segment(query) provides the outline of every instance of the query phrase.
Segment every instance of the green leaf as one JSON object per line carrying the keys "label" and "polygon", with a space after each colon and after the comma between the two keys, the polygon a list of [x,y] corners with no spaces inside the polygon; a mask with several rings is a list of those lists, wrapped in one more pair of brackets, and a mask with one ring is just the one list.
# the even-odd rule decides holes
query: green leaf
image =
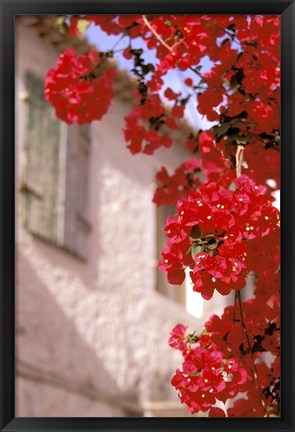
{"label": "green leaf", "polygon": [[249,136],[247,135],[242,136],[238,135],[236,138],[236,141],[238,145],[245,145],[247,144],[249,140]]}
{"label": "green leaf", "polygon": [[230,80],[230,84],[233,88],[234,87],[238,84],[238,79],[236,75],[233,75]]}
{"label": "green leaf", "polygon": [[218,243],[217,241],[212,239],[212,240],[209,241],[207,245],[208,249],[214,250],[215,249],[218,247]]}
{"label": "green leaf", "polygon": [[142,74],[145,75],[146,75],[150,72],[147,66],[148,65],[142,65]]}
{"label": "green leaf", "polygon": [[191,96],[192,95],[188,95],[187,97],[180,100],[181,105],[186,105],[186,104],[190,98]]}
{"label": "green leaf", "polygon": [[199,337],[196,333],[196,332],[193,333],[188,335],[187,338],[187,342],[190,343],[194,343],[198,342],[199,338]]}
{"label": "green leaf", "polygon": [[130,50],[130,52],[136,56],[140,56],[143,52],[143,49],[139,48],[137,49]]}
{"label": "green leaf", "polygon": [[230,124],[228,123],[224,123],[220,125],[217,129],[217,136],[219,137],[225,134],[228,130],[230,126]]}
{"label": "green leaf", "polygon": [[200,230],[199,225],[194,225],[191,230],[190,237],[194,240],[200,239],[202,234],[201,232],[201,228]]}
{"label": "green leaf", "polygon": [[232,142],[236,142],[237,145],[244,145],[244,146],[248,144],[249,139],[249,135],[239,135],[238,133],[234,133],[234,134],[229,135],[229,138]]}
{"label": "green leaf", "polygon": [[247,126],[251,126],[251,123],[246,121],[241,121],[238,119],[234,119],[230,121],[230,123],[232,127],[236,127],[238,128],[242,126],[242,127]]}
{"label": "green leaf", "polygon": [[155,69],[152,63],[147,63],[149,64],[142,64],[142,71],[143,75],[147,75],[149,73],[154,71]]}
{"label": "green leaf", "polygon": [[199,371],[195,371],[191,373],[191,376],[198,376],[202,373]]}
{"label": "green leaf", "polygon": [[236,187],[234,183],[232,182],[229,187],[229,190],[234,191],[236,191]]}
{"label": "green leaf", "polygon": [[226,78],[222,77],[222,81],[223,83],[228,85],[229,84],[229,80]]}
{"label": "green leaf", "polygon": [[194,243],[192,247],[191,254],[192,252],[192,256],[194,259],[194,256],[198,253],[203,252],[204,248],[204,246],[196,243]]}
{"label": "green leaf", "polygon": [[151,63],[149,63],[146,65],[149,70],[149,71],[154,72],[155,70],[155,68],[153,64]]}
{"label": "green leaf", "polygon": [[242,42],[242,44],[250,46],[252,46],[256,47],[257,45],[257,41],[255,40],[253,41],[246,41]]}
{"label": "green leaf", "polygon": [[88,28],[90,24],[90,22],[88,20],[84,19],[79,19],[77,25],[77,27],[80,33],[84,33]]}

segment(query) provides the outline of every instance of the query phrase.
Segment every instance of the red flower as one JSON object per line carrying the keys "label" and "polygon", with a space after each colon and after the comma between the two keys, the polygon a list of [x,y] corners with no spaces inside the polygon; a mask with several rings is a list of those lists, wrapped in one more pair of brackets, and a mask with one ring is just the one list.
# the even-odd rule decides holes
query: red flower
{"label": "red flower", "polygon": [[214,407],[210,409],[209,414],[208,416],[211,417],[226,417],[226,416],[225,412],[220,408]]}
{"label": "red flower", "polygon": [[[127,147],[133,155],[142,152],[146,154],[153,154],[155,150],[163,146],[167,148],[171,147],[172,143],[172,140],[168,134],[160,131],[159,127],[161,123],[161,120],[165,112],[164,107],[158,94],[151,94],[143,103],[135,106],[133,110],[125,119],[125,125],[124,132],[125,140],[129,143]],[[172,130],[176,126],[172,118],[171,117],[168,124]],[[149,123],[151,128],[147,127]]]}
{"label": "red flower", "polygon": [[92,51],[87,55],[77,57],[75,51],[71,49],[67,49],[64,53],[60,55],[56,68],[48,71],[45,82],[45,98],[52,103],[55,108],[57,116],[69,124],[76,122],[80,124],[88,123],[94,120],[100,120],[107,112],[113,97],[113,83],[116,72],[114,67],[107,67],[103,72],[101,76],[98,76],[99,68],[102,62],[98,52]]}
{"label": "red flower", "polygon": [[[216,399],[224,402],[228,399],[234,397],[239,392],[244,390],[243,385],[249,381],[250,377],[237,358],[224,359],[222,353],[212,346],[205,349],[199,346],[192,348],[180,346],[177,333],[177,342],[172,341],[173,347],[182,351],[183,359],[182,371],[177,369],[171,381],[172,385],[177,389],[181,402],[186,403],[190,412],[206,411],[216,403]],[[185,330],[183,325],[180,329],[181,339]],[[199,345],[199,338],[197,343]]]}
{"label": "red flower", "polygon": [[179,166],[171,177],[163,166],[157,174],[156,179],[158,182],[158,186],[155,191],[153,199],[157,206],[165,205],[174,205],[177,200],[186,198],[192,188],[196,188],[202,184],[199,178],[199,174],[200,168],[198,159],[192,158]]}
{"label": "red flower", "polygon": [[164,93],[165,97],[169,100],[173,100],[172,101],[176,99],[179,95],[179,94],[174,92],[171,88],[167,87]]}
{"label": "red flower", "polygon": [[177,324],[173,329],[170,334],[170,337],[168,341],[169,345],[173,348],[178,350],[183,351],[187,349],[187,345],[185,341],[184,340],[186,331],[188,327],[181,324]]}
{"label": "red flower", "polygon": [[[273,207],[266,195],[263,194],[263,187],[257,185],[246,176],[241,176],[233,182],[236,190],[228,190],[214,182],[201,186],[198,192],[192,191],[186,200],[179,201],[177,205],[178,213],[174,219],[170,218],[166,233],[170,234],[169,239],[160,264],[161,269],[168,272],[168,281],[176,280],[180,284],[184,279],[184,273],[185,267],[189,266],[194,290],[201,293],[205,299],[210,299],[215,289],[225,296],[232,290],[239,290],[245,286],[245,276],[252,270],[256,270],[260,252],[258,248],[260,241],[263,247],[266,240],[279,232],[278,221],[279,214],[277,209]],[[274,262],[273,271],[277,269]]]}

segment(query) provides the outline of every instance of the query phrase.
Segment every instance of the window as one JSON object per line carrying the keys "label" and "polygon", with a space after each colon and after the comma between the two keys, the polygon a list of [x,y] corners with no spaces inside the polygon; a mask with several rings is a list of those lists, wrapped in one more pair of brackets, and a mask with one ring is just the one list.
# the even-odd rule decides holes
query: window
{"label": "window", "polygon": [[20,188],[22,195],[22,204],[21,209],[25,228],[35,235],[51,243],[62,247],[81,258],[85,259],[87,254],[86,247],[86,239],[91,227],[87,219],[88,166],[90,150],[89,126],[68,126],[57,119],[51,106],[44,100],[43,91],[43,81],[28,71],[26,78],[27,96],[26,105],[26,125],[22,176]]}
{"label": "window", "polygon": [[[167,274],[157,269],[156,290],[160,293],[174,300],[178,303],[184,306],[186,302],[185,297],[185,285],[183,284],[180,286],[172,285],[167,282]],[[167,238],[164,233],[164,229],[166,222],[168,216],[174,216],[176,212],[176,207],[166,205],[161,207],[157,208],[157,216],[156,214],[157,222],[157,260],[160,261],[162,251],[166,244]]]}
{"label": "window", "polygon": [[[204,315],[204,300],[199,293],[193,292],[192,285],[188,267],[186,270],[186,276],[185,280],[181,286],[176,285],[172,285],[167,282],[167,274],[157,269],[157,291],[180,304],[185,308],[188,313],[198,318]],[[164,233],[164,229],[168,215],[174,216],[176,212],[176,208],[172,206],[163,206],[157,209],[157,239],[158,261],[161,257],[161,253],[166,244],[167,239]]]}

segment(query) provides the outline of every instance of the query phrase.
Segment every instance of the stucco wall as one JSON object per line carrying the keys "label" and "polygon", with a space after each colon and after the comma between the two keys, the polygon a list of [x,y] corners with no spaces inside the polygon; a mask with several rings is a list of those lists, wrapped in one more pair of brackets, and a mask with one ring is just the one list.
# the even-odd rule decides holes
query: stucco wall
{"label": "stucco wall", "polygon": [[[170,379],[181,358],[166,345],[170,330],[179,322],[191,325],[191,330],[200,327],[202,320],[190,316],[182,306],[156,292],[155,288],[156,226],[156,210],[151,201],[153,193],[152,182],[156,172],[163,164],[174,169],[187,156],[180,146],[169,152],[160,150],[152,157],[142,155],[132,156],[126,148],[122,134],[123,118],[128,109],[124,102],[116,98],[104,120],[93,124],[89,172],[89,205],[87,212],[92,229],[87,241],[87,261],[83,262],[60,249],[34,237],[22,227],[17,205],[17,282],[16,311],[17,330],[16,349],[17,359],[16,416],[115,416],[138,415],[186,415],[186,409],[180,406],[176,393],[170,385]],[[24,102],[20,97],[24,89],[24,74],[27,69],[41,75],[54,65],[57,55],[53,47],[41,39],[33,29],[18,22],[16,43],[17,151],[17,179],[21,170],[24,123]],[[148,403],[165,401],[164,405]]]}

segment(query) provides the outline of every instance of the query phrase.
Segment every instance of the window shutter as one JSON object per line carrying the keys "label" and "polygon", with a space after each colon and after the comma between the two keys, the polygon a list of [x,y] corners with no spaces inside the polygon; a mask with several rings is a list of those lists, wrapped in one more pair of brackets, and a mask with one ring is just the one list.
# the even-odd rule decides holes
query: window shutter
{"label": "window shutter", "polygon": [[24,171],[20,187],[22,194],[22,211],[24,226],[32,233],[61,247],[83,259],[87,258],[87,237],[91,227],[87,219],[87,200],[90,142],[90,130],[89,125],[82,126],[74,125],[69,127],[57,119],[51,105],[44,100],[43,89],[43,81],[36,77],[31,72],[26,75],[26,85],[28,94],[27,107],[27,119],[25,145]]}
{"label": "window shutter", "polygon": [[60,123],[56,118],[52,108],[44,99],[43,92],[43,81],[29,72],[26,77],[26,82],[27,90],[29,95],[27,103],[27,119],[25,145],[25,166],[21,185],[23,205],[23,216],[24,224],[28,230],[52,242],[58,242],[58,201],[59,195],[58,191],[59,177],[59,157],[60,135]]}
{"label": "window shutter", "polygon": [[64,242],[67,249],[81,257],[83,259],[87,259],[87,237],[91,230],[91,226],[88,220],[87,210],[88,198],[87,194],[88,190],[89,157],[90,153],[90,129],[89,125],[80,126],[76,125],[69,126],[67,145],[66,189]]}

